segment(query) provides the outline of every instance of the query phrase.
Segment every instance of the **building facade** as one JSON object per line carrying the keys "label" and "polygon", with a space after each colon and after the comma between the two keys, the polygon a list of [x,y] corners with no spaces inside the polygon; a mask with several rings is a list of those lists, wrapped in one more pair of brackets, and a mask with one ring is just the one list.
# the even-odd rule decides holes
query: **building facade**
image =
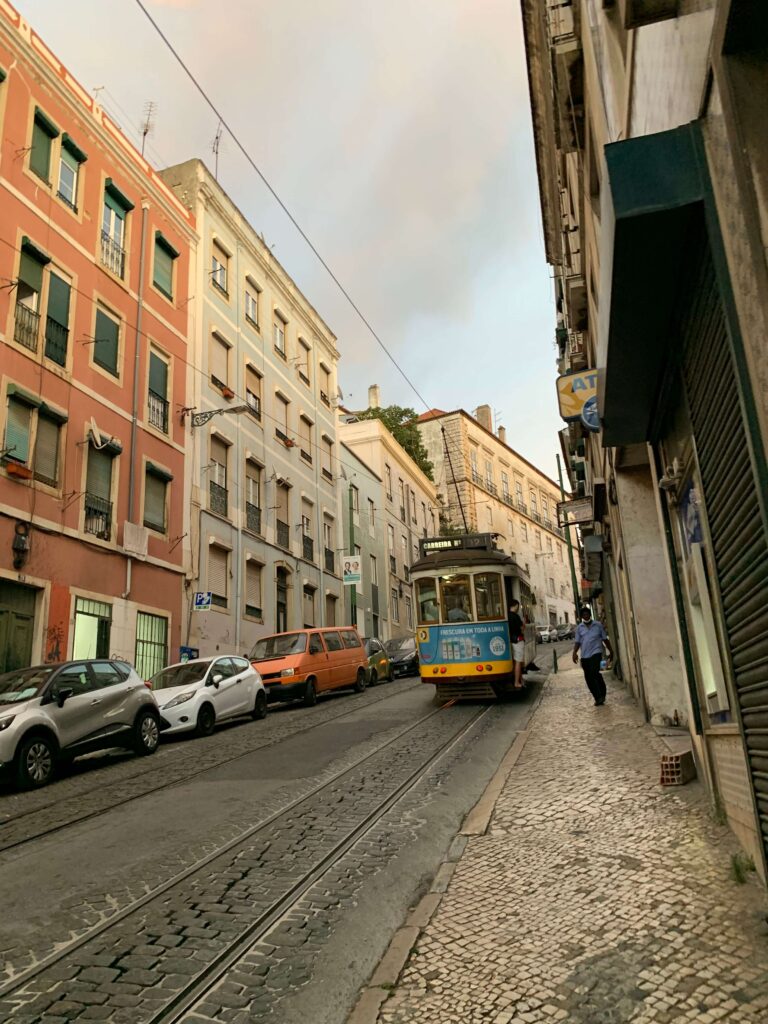
{"label": "building facade", "polygon": [[623,0],[612,6],[581,0],[566,5],[522,0],[547,258],[555,269],[561,372],[596,370],[599,419],[596,433],[571,423],[564,438],[575,482],[594,505],[584,574],[615,626],[623,670],[653,722],[687,722],[699,772],[764,876],[768,851],[768,410],[768,272],[764,255],[768,233],[764,107],[768,79],[766,7],[722,0]]}
{"label": "building facade", "polygon": [[0,394],[0,671],[43,661],[116,655],[135,663],[145,677],[163,665],[180,643],[184,570],[182,539],[189,527],[185,503],[185,430],[179,413],[186,405],[189,264],[195,241],[194,219],[100,108],[17,13],[5,2],[0,8],[0,343],[3,355]]}
{"label": "building facade", "polygon": [[536,620],[539,625],[574,623],[574,598],[566,534],[558,524],[557,504],[561,499],[559,486],[507,445],[503,426],[494,434],[490,406],[478,407],[474,418],[462,410],[447,412],[434,410],[419,417],[419,429],[433,465],[438,492],[442,495],[445,523],[449,528],[496,534],[498,546],[509,553],[528,574],[536,603]]}
{"label": "building facade", "polygon": [[[335,408],[338,353],[333,334],[202,162],[194,159],[162,171],[163,179],[195,219],[200,240],[191,271],[194,326],[193,362],[189,369],[187,422],[189,434],[191,524],[187,541],[188,559],[185,644],[203,655],[228,650],[246,653],[260,636],[302,626],[336,624],[341,614],[339,488]],[[210,608],[195,609],[195,593],[211,594]]]}

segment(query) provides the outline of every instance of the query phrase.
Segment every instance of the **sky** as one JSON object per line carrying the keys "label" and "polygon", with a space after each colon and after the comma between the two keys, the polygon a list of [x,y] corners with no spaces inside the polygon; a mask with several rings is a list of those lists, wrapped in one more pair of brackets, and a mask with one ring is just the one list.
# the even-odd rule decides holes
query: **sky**
{"label": "sky", "polygon": [[[544,256],[519,0],[306,0],[144,0],[149,10],[310,239],[358,305],[428,406],[448,410],[490,404],[511,446],[553,476],[559,421],[555,397],[555,316],[550,275]],[[93,92],[135,142],[148,100],[157,105],[145,155],[159,168],[198,156],[212,167],[217,122],[134,0],[15,0],[15,5],[85,88]],[[348,408],[366,407],[368,384],[380,384],[383,402],[424,410],[424,404],[389,360],[226,133],[219,148],[219,180],[339,339],[339,380]]]}

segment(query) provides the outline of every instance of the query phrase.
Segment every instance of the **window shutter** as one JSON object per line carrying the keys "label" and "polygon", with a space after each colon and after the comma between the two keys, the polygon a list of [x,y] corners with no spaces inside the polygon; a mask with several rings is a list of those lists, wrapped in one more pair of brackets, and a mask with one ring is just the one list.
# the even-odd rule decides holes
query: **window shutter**
{"label": "window shutter", "polygon": [[35,478],[53,486],[57,484],[59,440],[60,424],[40,414],[38,418],[35,446],[35,453],[34,472]]}
{"label": "window shutter", "polygon": [[228,596],[228,553],[225,549],[212,544],[209,548],[208,571],[208,588],[212,593],[224,598]]}
{"label": "window shutter", "polygon": [[101,310],[97,310],[95,327],[96,335],[94,346],[94,361],[112,373],[117,375],[119,332],[119,324]]}
{"label": "window shutter", "polygon": [[246,502],[260,508],[259,480],[260,474],[258,467],[250,462],[246,462]]}
{"label": "window shutter", "polygon": [[227,346],[221,339],[214,335],[212,340],[213,342],[211,352],[211,376],[214,377],[223,384],[228,384],[228,361],[229,351]]}
{"label": "window shutter", "polygon": [[211,478],[214,482],[225,488],[227,485],[227,461],[228,451],[227,446],[219,439],[213,436],[210,443],[210,453],[211,461],[217,465],[211,467]]}
{"label": "window shutter", "polygon": [[67,328],[69,323],[70,293],[70,284],[51,271],[49,278],[49,282],[47,316],[63,327]]}
{"label": "window shutter", "polygon": [[254,609],[261,609],[261,567],[252,561],[246,562],[246,605]]}
{"label": "window shutter", "polygon": [[165,516],[166,482],[154,473],[147,471],[145,478],[145,496],[144,525],[162,532],[165,532]]}
{"label": "window shutter", "polygon": [[173,259],[165,246],[157,239],[155,245],[154,264],[153,281],[156,287],[169,297],[172,295]]}
{"label": "window shutter", "polygon": [[111,499],[112,456],[107,452],[90,446],[88,450],[88,461],[86,481],[86,489],[90,494],[108,501]]}
{"label": "window shutter", "polygon": [[42,264],[26,251],[22,251],[20,259],[19,270],[19,279],[31,289],[39,294],[42,289],[43,268]]}
{"label": "window shutter", "polygon": [[30,169],[38,176],[45,181],[49,180],[51,144],[51,137],[41,124],[36,119],[33,128],[32,142],[30,156]]}
{"label": "window shutter", "polygon": [[150,352],[149,377],[149,389],[155,394],[165,399],[167,395],[168,363],[154,352]]}
{"label": "window shutter", "polygon": [[6,424],[5,443],[5,448],[9,450],[9,456],[15,461],[27,463],[29,459],[29,439],[31,410],[29,406],[9,398]]}

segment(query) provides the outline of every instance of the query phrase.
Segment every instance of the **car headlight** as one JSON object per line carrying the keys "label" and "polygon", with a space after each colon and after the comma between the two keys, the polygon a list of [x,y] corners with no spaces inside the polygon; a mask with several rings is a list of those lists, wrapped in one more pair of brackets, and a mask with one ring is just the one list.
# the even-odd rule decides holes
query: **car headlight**
{"label": "car headlight", "polygon": [[294,668],[286,668],[281,671],[280,676],[292,676],[296,673]]}
{"label": "car headlight", "polygon": [[4,731],[6,729],[11,725],[15,718],[15,716],[11,716],[0,719],[0,731]]}
{"label": "car headlight", "polygon": [[163,710],[164,710],[176,707],[188,701],[194,697],[196,691],[190,691],[178,695],[169,702],[163,706]]}

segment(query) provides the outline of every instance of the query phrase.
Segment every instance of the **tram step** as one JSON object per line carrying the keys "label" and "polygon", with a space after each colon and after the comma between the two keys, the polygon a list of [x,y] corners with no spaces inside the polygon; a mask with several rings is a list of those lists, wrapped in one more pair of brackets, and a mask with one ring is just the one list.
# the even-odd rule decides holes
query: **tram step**
{"label": "tram step", "polygon": [[461,682],[441,683],[436,684],[436,696],[442,700],[481,699],[495,698],[496,694],[490,684],[484,681]]}

